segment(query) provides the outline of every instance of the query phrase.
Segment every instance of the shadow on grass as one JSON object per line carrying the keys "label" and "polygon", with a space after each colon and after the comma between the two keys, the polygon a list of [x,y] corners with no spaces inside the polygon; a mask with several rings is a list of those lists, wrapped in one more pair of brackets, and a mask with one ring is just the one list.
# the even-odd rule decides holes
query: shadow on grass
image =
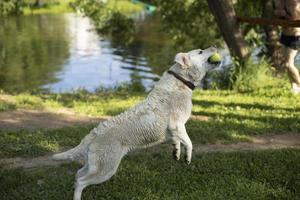
{"label": "shadow on grass", "polygon": [[[31,157],[40,156],[70,148],[79,144],[80,142],[89,131],[95,126],[92,125],[84,127],[71,127],[52,130],[46,130],[44,129],[28,131],[30,130],[14,131],[0,131],[0,158],[6,158],[19,156],[24,157]],[[249,136],[271,133],[282,133],[291,131],[290,124],[286,123],[284,126],[277,125],[276,130],[272,125],[273,122],[261,124],[255,124],[244,123],[238,120],[226,120],[222,121],[213,119],[208,121],[189,120],[187,124],[187,131],[194,145],[199,144],[222,142],[223,143],[229,143],[243,141],[249,141]],[[298,131],[300,130],[299,123],[294,128]],[[278,124],[284,123],[285,122],[279,121]]]}
{"label": "shadow on grass", "polygon": [[[275,108],[271,106],[258,104],[228,103],[223,104],[213,101],[207,101],[193,101],[198,107],[208,108],[217,105],[221,105],[234,108],[238,106],[246,110],[241,114],[232,110],[228,112],[220,112],[215,113],[206,111],[210,109],[202,109],[205,111],[193,112],[194,115],[205,115],[211,117],[209,121],[189,120],[187,124],[187,131],[191,138],[194,144],[211,143],[221,142],[226,143],[244,141],[248,141],[250,136],[264,134],[276,134],[290,132],[300,133],[300,122],[299,118],[292,115],[293,110],[289,108]],[[77,145],[93,126],[86,127],[72,127],[53,130],[13,131],[0,131],[0,157],[29,156],[37,156],[46,154],[52,152],[57,151],[62,148],[69,147]],[[108,93],[99,93],[100,97],[94,94],[85,93],[67,94],[53,94],[41,95],[44,100],[49,99],[60,102],[66,107],[72,107],[76,101],[85,103],[82,109],[88,109],[84,107],[94,103],[96,104],[90,107],[97,110],[97,103],[101,104],[98,98],[110,102],[111,98],[115,102],[99,108],[105,107],[105,114],[115,115],[126,109],[122,106],[131,106],[132,102],[130,103],[126,102],[120,106],[118,103],[127,98],[140,98],[144,95],[140,94],[133,95],[126,93]],[[263,111],[276,109],[282,109],[287,111],[286,115],[275,115],[265,116]],[[251,115],[246,112],[251,112],[251,108],[261,109],[262,112]]]}
{"label": "shadow on grass", "polygon": [[224,119],[224,121],[228,122],[229,120],[236,121],[237,124],[245,122],[252,121],[252,126],[256,123],[265,123],[265,124],[266,129],[267,127],[271,128],[275,131],[285,130],[286,131],[300,131],[300,122],[298,117],[286,117],[266,116],[248,116],[239,114],[227,113],[226,114],[220,113],[215,113],[203,111],[199,111],[201,112],[193,112],[194,115],[203,115],[212,117],[216,118],[220,118]]}
{"label": "shadow on grass", "polygon": [[213,119],[206,121],[200,121],[192,120],[188,121],[187,126],[187,130],[193,142],[200,143],[214,143],[218,141],[225,142],[229,142],[248,141],[250,136],[266,134],[279,134],[291,132],[300,133],[300,123],[298,118],[288,117],[289,118],[269,117],[260,117],[246,116],[235,114],[230,113],[226,114],[219,114],[207,112],[193,112],[193,114],[198,115],[203,115],[212,117]]}
{"label": "shadow on grass", "polygon": [[267,105],[263,105],[258,103],[249,104],[251,103],[220,103],[215,101],[197,100],[193,100],[193,104],[196,105],[206,108],[212,107],[216,105],[227,107],[231,107],[234,108],[239,107],[243,109],[248,109],[248,110],[252,109],[267,110],[283,110],[289,112],[299,112],[300,110],[300,108],[288,108],[276,107]]}
{"label": "shadow on grass", "polygon": [[[108,200],[125,199],[149,199],[158,200],[162,199],[167,200],[180,199],[184,200],[197,199],[298,199],[300,183],[298,180],[300,163],[299,150],[287,150],[274,150],[255,152],[217,153],[208,153],[194,156],[191,165],[187,166],[181,162],[176,162],[171,159],[171,155],[166,152],[161,152],[155,155],[145,152],[143,156],[137,155],[131,155],[124,158],[120,166],[116,175],[108,181],[100,185],[93,185],[84,190],[83,195],[83,199],[104,199]],[[78,164],[73,163],[49,168],[40,168],[30,171],[24,171],[20,169],[8,170],[0,169],[0,181],[1,195],[3,200],[27,199],[47,199],[51,200],[62,199],[72,199],[74,178],[76,172],[79,168]]]}
{"label": "shadow on grass", "polygon": [[83,137],[95,126],[86,126],[84,127],[69,127],[60,129],[50,130],[42,129],[29,131],[31,130],[11,131],[0,131],[0,157],[3,158],[14,157],[18,156],[27,157],[31,157],[44,155],[48,153],[58,151],[62,148],[69,148],[78,145]]}

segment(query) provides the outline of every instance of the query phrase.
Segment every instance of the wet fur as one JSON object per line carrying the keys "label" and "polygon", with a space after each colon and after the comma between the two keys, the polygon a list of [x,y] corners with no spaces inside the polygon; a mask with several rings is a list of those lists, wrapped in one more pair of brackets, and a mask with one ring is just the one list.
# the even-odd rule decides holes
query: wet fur
{"label": "wet fur", "polygon": [[[129,110],[104,122],[101,123],[95,128],[83,139],[79,145],[70,150],[53,156],[54,160],[85,160],[85,165],[77,172],[76,179],[76,184],[74,196],[74,200],[80,200],[81,196],[82,190],[89,185],[102,183],[110,178],[115,174],[123,156],[131,150],[138,148],[143,148],[155,145],[163,142],[167,140],[171,140],[174,146],[173,155],[177,161],[180,157],[180,145],[184,145],[186,152],[186,161],[189,165],[192,155],[192,143],[185,129],[185,124],[191,114],[192,106],[192,90],[185,85],[173,76],[165,72],[160,80],[155,86],[146,99]],[[197,67],[203,69],[189,69],[179,61],[170,68],[185,78],[196,83],[202,79],[207,70],[204,63]],[[189,70],[193,73],[189,78]],[[197,77],[196,81],[193,77]]]}

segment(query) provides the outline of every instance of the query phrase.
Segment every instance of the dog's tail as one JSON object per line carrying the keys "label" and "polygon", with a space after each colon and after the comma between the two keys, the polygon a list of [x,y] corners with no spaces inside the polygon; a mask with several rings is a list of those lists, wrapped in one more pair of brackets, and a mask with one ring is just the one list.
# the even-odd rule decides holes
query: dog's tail
{"label": "dog's tail", "polygon": [[79,150],[78,146],[74,148],[64,152],[55,154],[52,157],[53,160],[71,160],[71,161],[76,159],[80,157],[81,157],[82,152],[80,151]]}
{"label": "dog's tail", "polygon": [[86,135],[84,139],[83,139],[79,145],[67,151],[61,153],[55,154],[52,157],[53,160],[72,160],[70,161],[77,160],[81,160],[85,155],[88,150],[89,145],[96,136],[97,136],[93,130],[90,134]]}

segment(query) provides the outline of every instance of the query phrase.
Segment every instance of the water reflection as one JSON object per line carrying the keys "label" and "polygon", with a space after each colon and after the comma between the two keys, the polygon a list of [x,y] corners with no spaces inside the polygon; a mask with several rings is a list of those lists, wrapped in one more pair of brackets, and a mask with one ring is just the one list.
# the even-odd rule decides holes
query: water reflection
{"label": "water reflection", "polygon": [[[59,92],[72,91],[80,88],[84,88],[90,91],[94,91],[100,87],[110,88],[125,82],[129,83],[139,90],[144,88],[150,89],[159,76],[165,70],[171,65],[174,55],[178,52],[200,47],[179,47],[175,48],[170,40],[160,30],[161,26],[158,18],[154,16],[144,15],[136,15],[137,32],[131,45],[127,46],[121,43],[116,39],[100,37],[93,31],[93,27],[89,19],[73,14],[65,14],[63,15],[38,15],[6,18],[0,20],[0,89],[21,91],[42,88],[48,89],[53,92]],[[224,64],[231,64],[230,57],[225,57]],[[224,50],[222,55],[229,55],[228,51]]]}
{"label": "water reflection", "polygon": [[68,35],[70,43],[70,49],[72,58],[73,57],[97,56],[101,54],[101,46],[99,42],[99,38],[98,35],[93,32],[93,27],[90,22],[90,21],[87,17],[83,17],[79,15],[70,14],[66,14],[65,16],[64,14],[65,21],[68,23],[66,24],[68,31]]}
{"label": "water reflection", "polygon": [[1,22],[5,26],[1,26],[0,35],[0,51],[2,56],[0,62],[0,88],[7,90],[23,90],[39,88],[43,88],[48,89],[53,92],[60,92],[71,91],[82,88],[92,92],[99,87],[113,87],[124,82],[130,83],[134,85],[138,88],[151,88],[154,82],[170,63],[170,57],[173,57],[172,48],[169,41],[159,31],[159,24],[156,19],[145,15],[137,19],[137,23],[138,31],[134,38],[134,42],[129,46],[124,46],[116,41],[108,38],[101,38],[93,31],[93,27],[89,19],[73,14],[66,14],[62,15],[52,15],[22,16],[22,18],[8,18]]}
{"label": "water reflection", "polygon": [[62,70],[64,63],[69,56],[68,37],[67,39],[65,20],[58,16],[43,16],[13,17],[0,19],[0,88],[8,90],[17,90],[19,91],[29,89],[37,88],[42,85],[52,83],[58,81],[57,77],[53,76],[55,72]]}

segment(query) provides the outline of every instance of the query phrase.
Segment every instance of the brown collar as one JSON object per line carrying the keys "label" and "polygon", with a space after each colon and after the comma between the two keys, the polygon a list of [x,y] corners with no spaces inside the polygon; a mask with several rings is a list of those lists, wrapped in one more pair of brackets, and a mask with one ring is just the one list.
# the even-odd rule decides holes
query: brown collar
{"label": "brown collar", "polygon": [[186,85],[187,86],[192,90],[196,89],[195,88],[195,85],[191,82],[185,79],[179,75],[174,72],[170,70],[166,71],[170,74],[171,74],[176,78]]}

